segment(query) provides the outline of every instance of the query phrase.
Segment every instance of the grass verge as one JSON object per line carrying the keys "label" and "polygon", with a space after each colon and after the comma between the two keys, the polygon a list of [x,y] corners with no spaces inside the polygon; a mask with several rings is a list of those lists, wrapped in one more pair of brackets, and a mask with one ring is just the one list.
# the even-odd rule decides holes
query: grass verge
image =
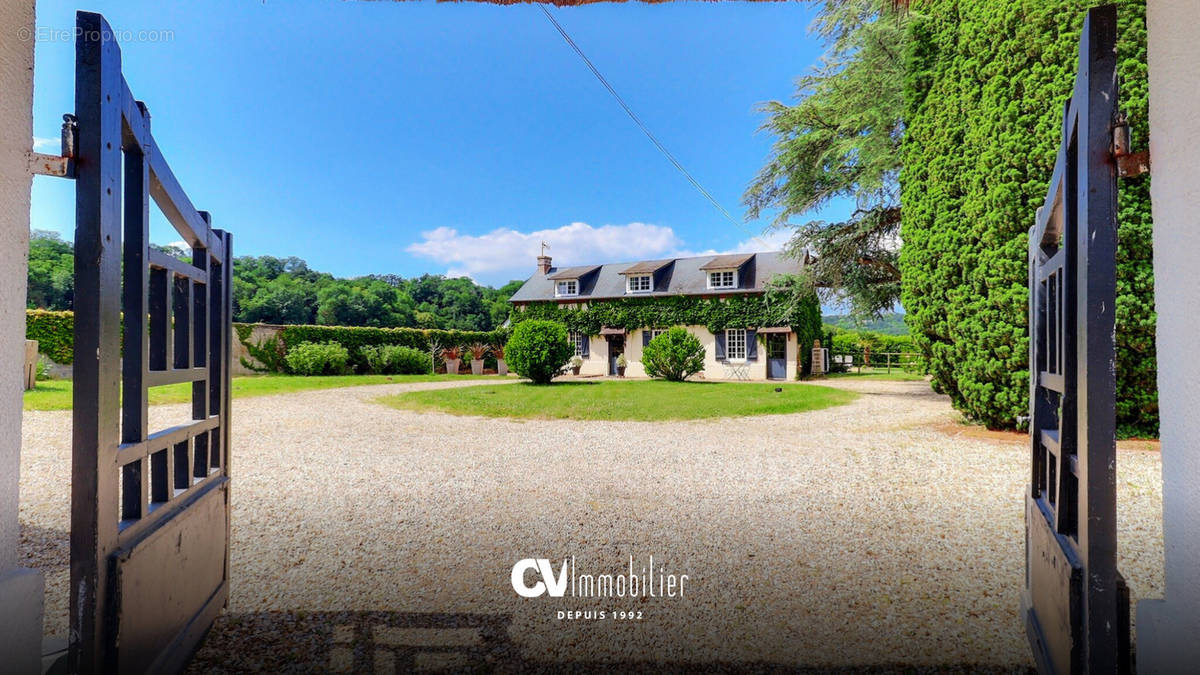
{"label": "grass verge", "polygon": [[891,373],[876,371],[833,373],[827,374],[823,377],[834,379],[867,380],[904,381],[918,381],[926,379],[925,375],[914,373],[910,373],[894,369]]}
{"label": "grass verge", "polygon": [[855,392],[797,383],[668,382],[657,380],[563,382],[541,387],[525,382],[506,385],[483,385],[466,388],[412,392],[379,398],[377,402],[396,408],[421,411],[432,410],[461,415],[539,419],[662,421],[795,413],[845,404],[858,398]]}
{"label": "grass verge", "polygon": [[[321,389],[393,383],[410,383],[472,379],[496,379],[495,376],[476,377],[467,375],[372,375],[308,376],[268,375],[236,377],[232,380],[232,398],[243,398]],[[36,388],[24,393],[24,410],[71,410],[73,390],[71,380],[47,380],[38,382]],[[191,402],[191,385],[186,383],[150,388],[148,396],[151,405]]]}

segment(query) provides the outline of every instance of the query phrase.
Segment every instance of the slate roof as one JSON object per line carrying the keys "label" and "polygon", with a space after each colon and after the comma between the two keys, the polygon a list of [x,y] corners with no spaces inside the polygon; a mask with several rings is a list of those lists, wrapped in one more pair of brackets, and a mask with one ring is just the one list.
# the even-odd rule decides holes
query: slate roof
{"label": "slate roof", "polygon": [[[553,268],[545,275],[535,272],[509,300],[514,303],[562,300],[581,301],[630,297],[659,297],[679,295],[727,295],[743,293],[762,293],[767,280],[779,274],[798,274],[803,266],[801,261],[785,257],[779,252],[761,252],[750,254],[738,254],[735,258],[745,258],[739,271],[739,288],[714,290],[707,289],[707,274],[704,270],[712,261],[730,257],[710,255],[675,259],[659,265],[662,261],[610,263],[601,265],[564,268]],[[626,293],[625,275],[633,266],[640,269],[642,265],[658,265],[654,277],[653,292]],[[579,278],[579,295],[567,298],[555,298],[555,279]],[[720,262],[727,267],[729,262]]]}

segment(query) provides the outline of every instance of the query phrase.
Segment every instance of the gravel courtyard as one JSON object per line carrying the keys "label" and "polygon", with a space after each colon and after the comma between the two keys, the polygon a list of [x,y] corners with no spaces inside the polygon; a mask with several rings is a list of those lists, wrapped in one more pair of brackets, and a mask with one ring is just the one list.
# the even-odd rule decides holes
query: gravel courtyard
{"label": "gravel courtyard", "polygon": [[[864,395],[847,406],[789,415],[671,423],[511,421],[400,411],[371,400],[410,389],[465,385],[443,383],[371,386],[234,401],[231,600],[191,665],[194,672],[440,668],[515,671],[566,662],[658,670],[852,666],[876,668],[965,665],[967,670],[1023,672],[1032,665],[1016,606],[1023,576],[1023,490],[1028,474],[1025,444],[1016,436],[961,427],[946,398],[930,392],[926,382],[835,381]],[[46,632],[65,635],[67,622],[70,412],[25,412],[21,489],[22,559],[47,574]],[[1161,480],[1158,453],[1123,443],[1118,465],[1121,562],[1135,599],[1162,596]],[[522,558],[548,558],[556,571],[572,555],[580,572],[615,574],[649,562],[666,573],[689,576],[684,596],[630,600],[518,597],[510,583],[511,567]],[[187,413],[185,405],[154,408],[155,426]],[[558,619],[559,611],[602,611],[607,618]],[[641,612],[641,620],[612,618],[619,611]]]}

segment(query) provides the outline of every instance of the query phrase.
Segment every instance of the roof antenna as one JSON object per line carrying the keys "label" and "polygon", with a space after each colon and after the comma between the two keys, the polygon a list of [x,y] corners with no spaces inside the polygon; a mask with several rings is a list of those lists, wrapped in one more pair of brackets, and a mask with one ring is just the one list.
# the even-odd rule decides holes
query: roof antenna
{"label": "roof antenna", "polygon": [[546,255],[546,250],[550,248],[550,247],[545,241],[541,241],[541,255],[544,256]]}

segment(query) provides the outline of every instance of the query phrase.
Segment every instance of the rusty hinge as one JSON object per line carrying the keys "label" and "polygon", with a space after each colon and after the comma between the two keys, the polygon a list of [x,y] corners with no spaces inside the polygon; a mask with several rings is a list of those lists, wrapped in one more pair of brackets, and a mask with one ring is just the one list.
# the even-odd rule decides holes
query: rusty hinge
{"label": "rusty hinge", "polygon": [[34,174],[70,178],[75,178],[75,171],[74,160],[76,156],[76,147],[78,124],[76,117],[72,114],[64,114],[61,135],[61,155],[53,155],[36,152],[30,152],[29,170]]}
{"label": "rusty hinge", "polygon": [[1150,155],[1148,150],[1133,153],[1131,149],[1132,144],[1128,116],[1124,111],[1116,114],[1112,129],[1112,142],[1111,153],[1116,162],[1119,177],[1135,177],[1150,172]]}

